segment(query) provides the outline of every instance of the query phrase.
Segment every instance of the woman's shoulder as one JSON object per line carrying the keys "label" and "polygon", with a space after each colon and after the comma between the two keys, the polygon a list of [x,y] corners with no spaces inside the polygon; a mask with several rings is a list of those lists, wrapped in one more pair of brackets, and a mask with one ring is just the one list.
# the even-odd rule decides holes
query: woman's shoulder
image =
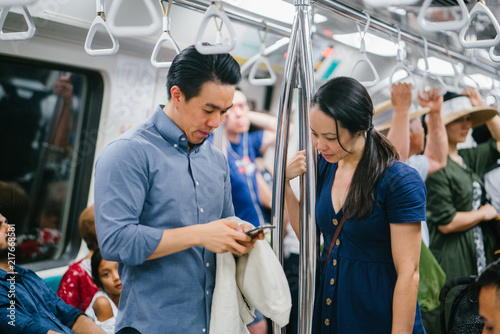
{"label": "woman's shoulder", "polygon": [[394,161],[385,171],[383,176],[386,177],[402,176],[406,177],[415,178],[419,180],[422,180],[416,169],[401,161]]}
{"label": "woman's shoulder", "polygon": [[400,161],[396,161],[390,166],[389,166],[383,174],[379,183],[379,189],[387,189],[392,192],[396,192],[399,190],[403,190],[408,187],[425,189],[425,185],[417,170],[410,166]]}

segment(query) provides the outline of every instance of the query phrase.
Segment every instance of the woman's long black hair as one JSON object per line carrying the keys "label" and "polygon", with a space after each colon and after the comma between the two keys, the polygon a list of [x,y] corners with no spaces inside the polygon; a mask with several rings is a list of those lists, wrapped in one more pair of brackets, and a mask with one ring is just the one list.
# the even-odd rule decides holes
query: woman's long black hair
{"label": "woman's long black hair", "polygon": [[99,266],[103,259],[99,248],[95,250],[91,258],[91,265],[92,279],[96,286],[100,288],[100,289],[104,289],[102,282],[100,279],[99,274]]}
{"label": "woman's long black hair", "polygon": [[[356,80],[348,77],[337,77],[330,80],[320,87],[313,99],[312,104],[335,120],[336,134],[339,130],[339,125],[348,130],[352,137],[360,131],[366,132],[366,142],[362,157],[355,171],[347,197],[342,210],[349,213],[349,219],[362,219],[368,217],[373,210],[375,202],[375,188],[382,174],[395,161],[399,160],[399,156],[395,148],[384,136],[374,129],[372,124],[373,110],[373,103],[365,87]],[[351,153],[345,149],[339,137],[338,138],[339,144],[344,151]]]}

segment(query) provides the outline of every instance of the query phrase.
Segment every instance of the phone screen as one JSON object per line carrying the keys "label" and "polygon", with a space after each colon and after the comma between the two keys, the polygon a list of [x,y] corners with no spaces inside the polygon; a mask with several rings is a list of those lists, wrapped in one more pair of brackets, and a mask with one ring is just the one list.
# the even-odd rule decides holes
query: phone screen
{"label": "phone screen", "polygon": [[277,226],[269,225],[264,225],[266,226],[261,226],[253,229],[246,232],[245,233],[250,236],[253,237],[257,236],[261,231],[266,232],[264,231],[269,230],[274,228]]}

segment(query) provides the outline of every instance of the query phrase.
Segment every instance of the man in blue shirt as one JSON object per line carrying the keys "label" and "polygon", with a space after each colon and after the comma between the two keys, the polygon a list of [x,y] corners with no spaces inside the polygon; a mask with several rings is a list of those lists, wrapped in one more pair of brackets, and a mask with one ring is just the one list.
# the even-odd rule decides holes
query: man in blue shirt
{"label": "man in blue shirt", "polygon": [[234,215],[231,197],[229,169],[224,155],[205,139],[217,128],[232,105],[234,87],[241,78],[239,64],[228,54],[202,55],[191,45],[175,57],[167,76],[167,91],[169,102],[158,107],[152,117],[108,145],[99,156],[95,171],[95,202],[96,230],[103,258],[119,262],[119,271],[123,284],[116,327],[117,333],[187,333],[207,333],[209,329],[210,312],[215,276],[215,253],[231,252],[239,255],[248,252],[256,240],[241,232],[251,229],[252,225],[241,226],[224,218]]}
{"label": "man in blue shirt", "polygon": [[[31,270],[27,270],[15,264],[17,243],[16,238],[16,230],[21,230],[29,207],[29,200],[27,195],[21,187],[13,183],[0,182],[0,315],[0,333],[47,334],[63,333],[68,334],[72,333],[93,334],[104,333],[96,324],[77,309],[65,303],[45,282]],[[10,225],[6,222],[9,216],[13,218]]]}

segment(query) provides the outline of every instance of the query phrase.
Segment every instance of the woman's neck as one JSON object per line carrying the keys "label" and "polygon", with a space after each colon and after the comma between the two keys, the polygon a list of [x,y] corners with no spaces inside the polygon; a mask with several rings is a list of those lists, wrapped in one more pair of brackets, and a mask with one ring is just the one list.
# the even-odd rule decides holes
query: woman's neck
{"label": "woman's neck", "polygon": [[449,142],[449,146],[448,153],[449,157],[460,165],[462,165],[463,161],[460,155],[458,154],[457,143]]}

